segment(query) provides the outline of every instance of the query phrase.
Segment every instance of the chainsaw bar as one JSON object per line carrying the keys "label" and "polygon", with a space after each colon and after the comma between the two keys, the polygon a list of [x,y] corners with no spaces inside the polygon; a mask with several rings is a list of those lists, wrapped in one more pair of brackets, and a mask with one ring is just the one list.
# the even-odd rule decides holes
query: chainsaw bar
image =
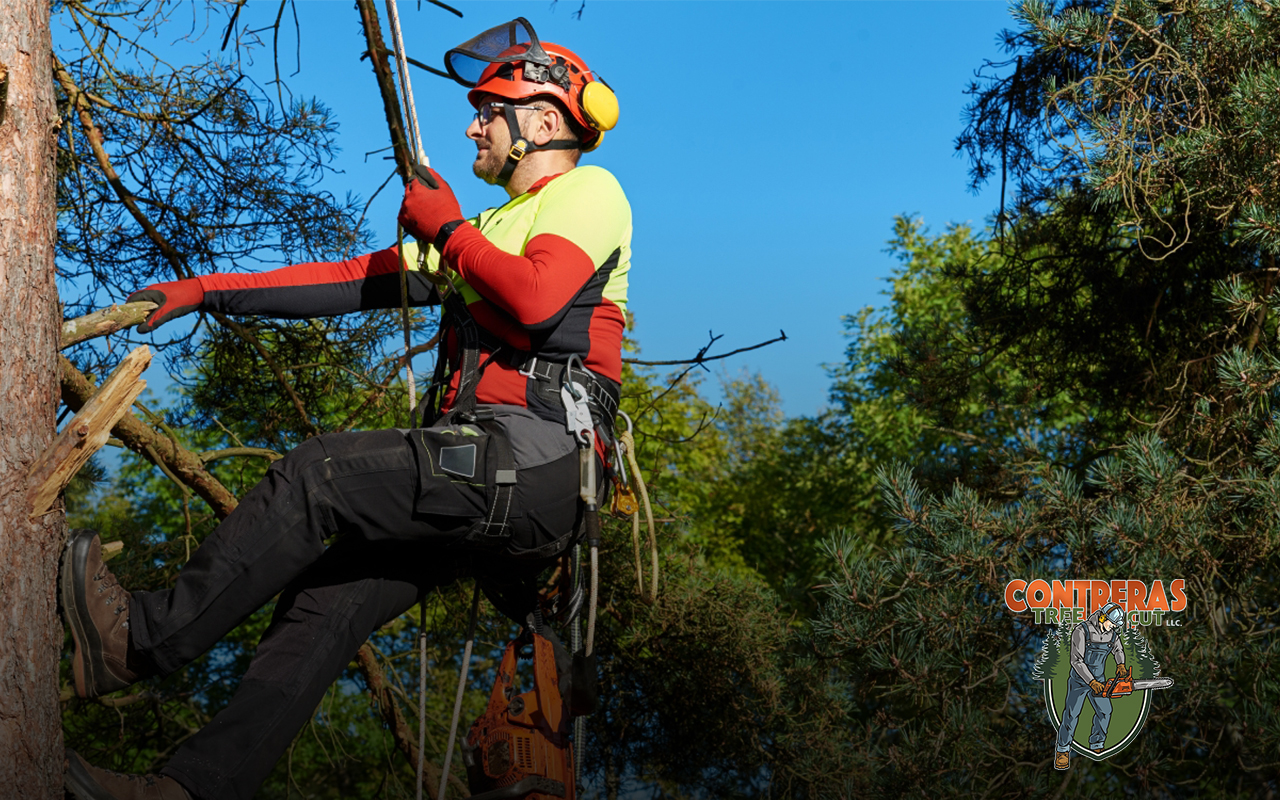
{"label": "chainsaw bar", "polygon": [[1153,689],[1158,689],[1169,688],[1175,684],[1172,678],[1163,677],[1159,678],[1139,680],[1132,681],[1132,687],[1134,691]]}

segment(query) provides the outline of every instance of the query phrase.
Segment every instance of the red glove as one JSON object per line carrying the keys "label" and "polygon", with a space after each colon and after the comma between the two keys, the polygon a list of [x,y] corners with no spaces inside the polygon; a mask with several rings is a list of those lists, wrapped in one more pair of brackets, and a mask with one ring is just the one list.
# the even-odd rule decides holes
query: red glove
{"label": "red glove", "polygon": [[199,280],[194,278],[170,282],[165,282],[151,285],[128,296],[126,302],[150,301],[158,304],[145,321],[137,326],[138,333],[148,333],[170,320],[198,310],[204,298],[204,292]]}
{"label": "red glove", "polygon": [[416,179],[411,181],[406,187],[404,199],[398,217],[400,224],[420,242],[433,244],[442,249],[449,235],[464,219],[457,200],[448,184],[430,167],[418,163],[415,168]]}

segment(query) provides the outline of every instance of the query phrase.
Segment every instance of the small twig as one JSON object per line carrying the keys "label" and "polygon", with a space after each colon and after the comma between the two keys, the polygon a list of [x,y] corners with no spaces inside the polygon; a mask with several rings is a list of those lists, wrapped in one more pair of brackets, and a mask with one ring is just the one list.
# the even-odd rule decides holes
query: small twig
{"label": "small twig", "polygon": [[213,461],[225,458],[244,456],[265,458],[273,462],[284,457],[278,452],[267,448],[251,447],[236,447],[200,452],[198,456],[201,462],[207,464]]}
{"label": "small twig", "polygon": [[660,366],[689,364],[700,365],[706,362],[722,359],[741,353],[758,349],[787,339],[785,332],[780,330],[780,336],[757,344],[733,350],[727,353],[711,356],[705,356],[706,352],[716,340],[723,337],[712,335],[710,342],[699,351],[692,359],[648,361],[626,358],[622,359],[626,363],[642,366]]}
{"label": "small twig", "polygon": [[457,9],[444,3],[439,0],[428,0],[429,3],[452,13],[461,18],[463,17],[463,13]]}
{"label": "small twig", "polygon": [[452,80],[452,77],[447,72],[423,63],[409,56],[405,56],[405,61],[409,64],[424,70],[432,74]]}
{"label": "small twig", "polygon": [[221,313],[213,312],[212,316],[242,339],[253,347],[270,370],[290,400],[298,415],[301,422],[310,435],[317,435],[322,432],[311,419],[301,399],[277,362],[266,347],[250,329]]}

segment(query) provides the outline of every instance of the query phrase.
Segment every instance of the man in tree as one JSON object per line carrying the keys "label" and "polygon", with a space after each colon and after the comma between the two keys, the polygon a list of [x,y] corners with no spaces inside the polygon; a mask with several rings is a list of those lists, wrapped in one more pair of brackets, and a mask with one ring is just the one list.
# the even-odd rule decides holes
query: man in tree
{"label": "man in tree", "polygon": [[1087,698],[1093,708],[1094,713],[1089,742],[1092,751],[1102,753],[1112,710],[1111,699],[1101,696],[1106,688],[1103,682],[1107,655],[1113,655],[1118,667],[1124,664],[1125,655],[1118,631],[1125,623],[1125,610],[1116,603],[1108,603],[1074,628],[1071,635],[1069,657],[1071,669],[1066,698],[1057,737],[1055,768],[1063,771],[1070,766],[1070,747],[1084,702]]}
{"label": "man in tree", "polygon": [[[511,200],[466,221],[450,188],[436,172],[421,165],[405,193],[399,221],[420,242],[340,262],[301,264],[258,275],[213,275],[150,286],[129,298],[159,303],[139,330],[146,332],[182,314],[203,310],[299,318],[441,302],[445,309],[441,363],[424,405],[430,428],[321,435],[302,444],[276,464],[192,556],[170,589],[128,593],[103,563],[97,534],[81,530],[72,535],[60,574],[63,604],[75,645],[73,664],[77,693],[90,698],[178,670],[279,593],[273,619],[230,705],[178,750],[158,775],[126,776],[93,767],[68,750],[67,786],[77,798],[173,800],[251,797],[370,632],[409,609],[428,589],[469,573],[529,576],[565,550],[580,531],[583,511],[579,499],[580,440],[567,430],[562,388],[576,384],[585,391],[594,427],[606,435],[617,408],[631,231],[630,206],[615,179],[600,167],[575,167],[581,152],[594,148],[617,119],[616,98],[573,52],[538,39],[520,19],[449,51],[445,61],[477,111],[465,134],[476,143],[475,175],[505,188]],[[401,293],[401,264],[408,264],[407,299]],[[603,446],[598,440],[594,468],[602,469]]]}

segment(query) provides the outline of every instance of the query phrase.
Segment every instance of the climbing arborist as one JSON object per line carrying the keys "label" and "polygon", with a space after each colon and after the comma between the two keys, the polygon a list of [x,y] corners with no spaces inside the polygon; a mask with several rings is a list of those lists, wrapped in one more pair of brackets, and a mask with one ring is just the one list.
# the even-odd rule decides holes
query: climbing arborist
{"label": "climbing arborist", "polygon": [[1089,741],[1090,750],[1099,754],[1103,751],[1112,711],[1111,699],[1104,697],[1104,669],[1108,655],[1113,656],[1118,668],[1124,664],[1125,656],[1119,632],[1125,625],[1125,609],[1112,601],[1094,612],[1072,630],[1070,641],[1069,662],[1071,668],[1064,708],[1058,731],[1055,753],[1055,768],[1061,770],[1070,769],[1070,748],[1084,703],[1087,699],[1094,710]]}
{"label": "climbing arborist", "polygon": [[159,304],[138,330],[146,332],[190,311],[303,318],[402,306],[400,264],[408,264],[408,304],[444,304],[441,364],[423,409],[426,428],[326,434],[308,440],[278,462],[192,555],[169,589],[127,592],[103,562],[97,534],[74,531],[61,568],[61,594],[73,638],[75,687],[80,697],[94,697],[177,671],[279,593],[273,619],[232,701],[208,725],[181,745],[158,775],[129,776],[98,769],[68,750],[67,787],[78,798],[250,798],[370,633],[412,606],[429,589],[470,573],[531,574],[565,551],[583,528],[578,442],[567,428],[561,389],[576,383],[588,396],[590,415],[604,440],[617,408],[631,238],[631,209],[616,179],[603,168],[576,164],[617,120],[614,93],[570,50],[544,42],[518,21],[486,33],[446,54],[448,71],[468,87],[475,113],[465,133],[476,146],[474,174],[507,190],[508,202],[465,220],[445,179],[422,165],[406,189],[398,220],[417,241],[344,261],[300,264],[260,274],[217,274],[149,286],[129,297]]}

